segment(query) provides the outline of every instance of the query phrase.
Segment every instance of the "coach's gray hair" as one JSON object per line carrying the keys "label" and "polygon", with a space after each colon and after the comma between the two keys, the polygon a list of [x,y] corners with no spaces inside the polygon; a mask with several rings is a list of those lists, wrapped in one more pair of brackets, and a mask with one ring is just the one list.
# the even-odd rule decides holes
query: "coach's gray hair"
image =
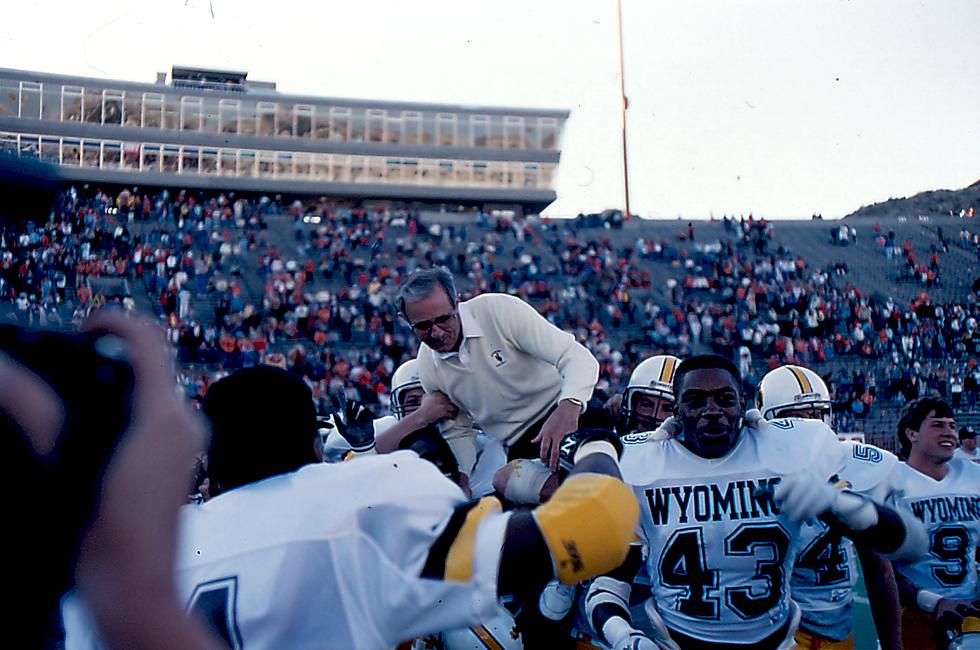
{"label": "coach's gray hair", "polygon": [[455,305],[457,301],[457,293],[452,273],[445,266],[435,266],[431,268],[419,269],[411,273],[399,286],[395,294],[395,305],[399,315],[406,316],[405,305],[419,301],[429,296],[436,287],[441,286],[445,291],[451,301]]}

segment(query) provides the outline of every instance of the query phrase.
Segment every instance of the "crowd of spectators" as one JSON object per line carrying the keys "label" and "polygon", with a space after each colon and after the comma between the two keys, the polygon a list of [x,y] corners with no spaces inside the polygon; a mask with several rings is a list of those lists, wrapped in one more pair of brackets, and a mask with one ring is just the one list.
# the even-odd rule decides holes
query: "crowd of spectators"
{"label": "crowd of spectators", "polygon": [[[858,428],[880,399],[898,403],[934,389],[961,405],[975,406],[980,332],[976,292],[953,304],[934,304],[925,289],[939,283],[939,256],[950,244],[939,229],[935,242],[904,241],[876,226],[872,237],[884,257],[926,286],[911,304],[896,304],[890,296],[866,295],[854,285],[844,262],[817,269],[774,239],[775,227],[765,219],[724,217],[724,238],[697,237],[690,223],[672,238],[610,236],[622,223],[493,216],[479,211],[464,219],[434,221],[407,207],[324,200],[299,202],[221,194],[212,197],[192,192],[141,194],[136,188],[116,193],[70,190],[44,219],[1,233],[0,296],[24,323],[58,325],[114,300],[131,309],[144,297],[165,322],[182,368],[180,379],[189,395],[199,399],[213,382],[231,370],[264,362],[290,368],[305,376],[318,400],[337,392],[383,408],[392,371],[411,354],[412,334],[389,306],[399,279],[419,265],[446,265],[457,275],[464,299],[489,290],[520,296],[590,349],[601,364],[599,389],[609,394],[622,388],[633,366],[647,354],[686,354],[707,348],[739,359],[750,386],[767,370],[788,362],[825,369],[840,427]],[[837,243],[856,244],[857,232],[841,224]],[[973,247],[978,239],[964,227],[959,245]],[[918,258],[916,249],[931,246],[929,264]]]}
{"label": "crowd of spectators", "polygon": [[[899,404],[912,398],[914,391],[933,390],[938,381],[946,395],[954,376],[933,370],[940,364],[965,366],[964,375],[975,372],[976,359],[980,354],[980,314],[976,291],[961,301],[943,305],[933,303],[924,289],[910,304],[897,304],[892,296],[866,295],[851,282],[848,266],[840,261],[818,270],[781,245],[771,256],[751,255],[745,238],[737,242],[699,245],[674,262],[686,271],[681,280],[668,280],[674,314],[672,332],[676,337],[702,343],[725,355],[738,348],[749,387],[755,385],[761,373],[789,362],[822,369],[858,361],[863,370],[828,374],[840,428],[859,428],[873,407],[885,378],[878,375],[884,363],[903,370],[903,376],[888,382],[885,397]],[[651,336],[657,336],[661,328],[655,326]]]}
{"label": "crowd of spectators", "polygon": [[[314,212],[319,225],[306,229],[298,226],[310,213],[309,206],[295,206],[296,251],[280,251],[272,247],[260,254],[258,272],[266,281],[261,312],[266,315],[264,337],[247,336],[241,362],[252,363],[269,343],[300,340],[280,362],[325,378],[316,389],[319,395],[353,385],[359,398],[371,402],[384,398],[385,383],[412,339],[386,306],[398,279],[419,264],[444,264],[462,278],[463,298],[485,291],[507,292],[527,300],[556,325],[573,333],[600,360],[600,391],[619,391],[633,366],[646,354],[664,352],[687,355],[699,344],[726,354],[743,347],[757,362],[748,364],[747,383],[754,384],[762,372],[783,363],[822,364],[836,358],[892,361],[914,373],[927,373],[929,367],[904,363],[951,358],[965,359],[979,350],[977,302],[935,307],[925,292],[907,307],[865,296],[849,282],[846,263],[815,270],[782,246],[769,255],[774,226],[762,219],[726,220],[734,241],[692,242],[693,226],[674,244],[662,239],[639,239],[617,248],[602,230],[576,228],[575,223],[548,222],[535,219],[488,219],[482,214],[470,225],[436,224],[425,227],[416,214],[320,205]],[[879,382],[874,369],[861,378],[829,376],[840,425],[858,429],[875,402]],[[658,295],[650,269],[653,260],[679,272]],[[323,285],[342,280],[340,291],[307,291],[310,283]],[[339,348],[357,353],[337,355]],[[387,228],[393,222],[406,228]]]}

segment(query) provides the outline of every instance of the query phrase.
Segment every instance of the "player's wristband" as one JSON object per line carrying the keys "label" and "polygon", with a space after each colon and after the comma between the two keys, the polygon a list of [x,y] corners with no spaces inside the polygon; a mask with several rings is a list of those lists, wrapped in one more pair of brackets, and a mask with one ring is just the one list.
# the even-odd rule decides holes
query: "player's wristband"
{"label": "player's wristband", "polygon": [[365,456],[378,454],[374,445],[372,445],[364,451],[359,451],[355,449],[352,449],[346,452],[342,458],[344,462],[348,461]]}
{"label": "player's wristband", "polygon": [[942,596],[939,595],[924,589],[916,591],[916,601],[919,608],[923,611],[929,613],[934,613]]}
{"label": "player's wristband", "polygon": [[509,462],[512,471],[504,489],[504,497],[516,503],[525,504],[539,504],[541,500],[540,493],[542,488],[552,473],[548,467],[539,461],[528,459],[519,459]]}
{"label": "player's wristband", "polygon": [[614,461],[618,461],[619,455],[618,451],[612,443],[606,440],[597,439],[595,440],[590,440],[581,445],[574,455],[573,460],[575,464],[579,463],[585,456],[597,453],[601,453],[610,456]]}
{"label": "player's wristband", "polygon": [[602,627],[601,632],[603,638],[609,645],[613,645],[620,639],[626,638],[635,631],[631,624],[619,616],[613,616],[606,621]]}
{"label": "player's wristband", "polygon": [[376,441],[372,438],[371,440],[363,443],[359,443],[356,445],[352,444],[351,447],[353,451],[360,455],[370,452],[374,450],[376,445]]}

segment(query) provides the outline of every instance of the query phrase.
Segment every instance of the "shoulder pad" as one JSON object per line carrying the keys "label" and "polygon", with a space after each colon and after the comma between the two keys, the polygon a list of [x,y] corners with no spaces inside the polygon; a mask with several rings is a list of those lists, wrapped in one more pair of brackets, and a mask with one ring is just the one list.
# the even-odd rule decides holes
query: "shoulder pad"
{"label": "shoulder pad", "polygon": [[854,441],[848,441],[843,443],[847,450],[844,469],[839,478],[846,484],[845,486],[857,492],[866,492],[885,482],[900,462],[894,454],[874,446]]}
{"label": "shoulder pad", "polygon": [[646,431],[635,431],[622,436],[621,435],[621,440],[624,446],[629,445],[633,445],[645,443],[647,440],[650,432]]}
{"label": "shoulder pad", "polygon": [[668,455],[666,446],[677,442],[670,440],[657,441],[645,440],[641,442],[630,444],[625,444],[620,464],[624,482],[630,485],[646,485],[666,475],[664,464]]}
{"label": "shoulder pad", "polygon": [[823,421],[794,418],[784,418],[767,421],[761,420],[754,422],[754,426],[747,426],[743,433],[754,436],[762,466],[780,474],[786,474],[808,467],[812,467],[815,459],[828,438],[837,439],[829,428]]}

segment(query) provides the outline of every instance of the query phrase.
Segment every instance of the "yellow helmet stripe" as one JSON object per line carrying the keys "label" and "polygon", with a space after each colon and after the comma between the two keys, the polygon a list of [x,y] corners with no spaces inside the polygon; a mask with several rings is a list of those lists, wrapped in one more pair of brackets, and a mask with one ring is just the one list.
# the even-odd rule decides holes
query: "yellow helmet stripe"
{"label": "yellow helmet stripe", "polygon": [[659,381],[666,383],[672,383],[672,380],[676,363],[675,358],[669,357],[664,360],[664,364],[660,376]]}
{"label": "yellow helmet stripe", "polygon": [[811,384],[809,380],[799,367],[790,367],[788,368],[797,380],[800,386],[802,393],[812,393],[814,392]]}
{"label": "yellow helmet stripe", "polygon": [[485,626],[476,626],[470,628],[483,644],[487,648],[491,650],[503,650],[502,644],[498,643]]}

